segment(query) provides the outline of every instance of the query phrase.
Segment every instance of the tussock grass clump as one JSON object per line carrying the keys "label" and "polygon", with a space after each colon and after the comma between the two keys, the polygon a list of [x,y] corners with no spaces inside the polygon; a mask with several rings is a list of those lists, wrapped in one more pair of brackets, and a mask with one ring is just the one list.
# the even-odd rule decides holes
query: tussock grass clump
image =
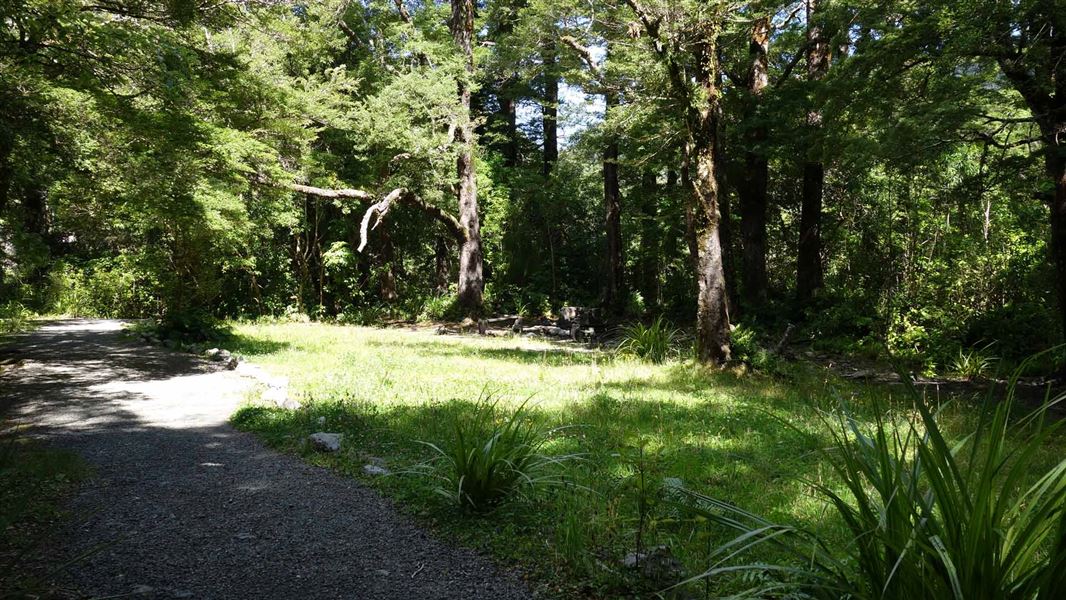
{"label": "tussock grass clump", "polygon": [[540,452],[548,437],[548,432],[537,424],[527,410],[528,400],[511,411],[504,410],[498,401],[488,397],[479,401],[470,408],[454,402],[451,413],[451,436],[439,443],[421,442],[438,454],[425,471],[442,480],[443,484],[436,489],[438,493],[466,510],[485,511],[511,497],[523,495],[538,485],[555,481],[546,467],[560,461],[560,457],[548,457]]}
{"label": "tussock grass clump", "polygon": [[983,348],[959,349],[958,353],[952,363],[952,371],[958,375],[966,378],[972,382],[987,376],[997,360],[988,353],[989,345]]}
{"label": "tussock grass clump", "polygon": [[659,316],[649,325],[635,323],[623,329],[623,338],[617,349],[621,352],[636,356],[642,359],[658,364],[665,362],[674,351],[674,344],[680,333],[678,329],[672,327]]}
{"label": "tussock grass clump", "polygon": [[[762,598],[800,593],[813,598],[899,599],[920,598],[982,599],[1066,597],[1066,459],[1046,468],[1040,451],[1063,424],[1046,422],[1048,408],[1064,398],[1044,402],[1043,406],[1019,418],[1012,415],[1016,407],[1013,381],[1003,400],[986,409],[976,428],[958,440],[947,438],[935,413],[912,389],[914,413],[900,425],[879,417],[865,428],[844,409],[835,419],[834,440],[825,458],[844,484],[842,488],[811,482],[848,528],[852,542],[844,547],[836,546],[801,528],[774,523],[725,502],[689,490],[683,493],[691,510],[740,534],[715,552],[703,577],[741,571],[769,574],[752,593]],[[737,564],[739,556],[761,545],[770,545],[793,555],[795,562],[787,565]]]}

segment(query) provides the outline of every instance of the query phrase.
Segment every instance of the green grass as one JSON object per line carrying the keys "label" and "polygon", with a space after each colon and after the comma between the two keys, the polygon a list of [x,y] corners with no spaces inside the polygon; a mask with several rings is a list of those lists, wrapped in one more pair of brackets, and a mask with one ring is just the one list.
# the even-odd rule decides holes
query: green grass
{"label": "green grass", "polygon": [[[844,492],[846,488],[819,451],[834,440],[821,411],[836,411],[845,397],[858,421],[899,420],[911,413],[903,397],[894,400],[886,388],[860,387],[827,378],[821,370],[792,368],[787,380],[714,371],[678,361],[655,365],[604,352],[574,350],[526,339],[436,336],[432,333],[309,324],[241,324],[235,327],[235,350],[275,373],[287,375],[305,407],[296,411],[250,406],[236,415],[233,421],[279,448],[303,454],[309,460],[358,476],[371,457],[382,458],[397,475],[370,480],[413,512],[460,542],[484,548],[505,561],[522,565],[551,596],[616,597],[655,591],[619,565],[622,557],[640,547],[668,544],[690,574],[702,572],[713,549],[731,539],[732,533],[685,514],[668,501],[669,490],[677,484],[722,499],[775,522],[796,523],[839,545],[849,541],[847,530],[812,487],[811,482]],[[435,480],[410,474],[435,455],[423,442],[441,444],[453,437],[456,416],[473,418],[477,400],[488,395],[516,407],[529,398],[528,413],[543,429],[554,431],[539,449],[550,456],[580,455],[556,467],[558,476],[570,484],[544,487],[530,499],[505,502],[488,514],[464,514],[435,491]],[[304,443],[307,434],[320,429],[345,433],[346,447],[337,455],[314,454]],[[958,432],[972,424],[969,411],[954,406],[945,411],[944,430]],[[716,592],[737,589],[742,583],[725,578],[694,584],[694,590]],[[780,560],[768,546],[757,560]],[[1061,438],[1046,453],[1061,456]]]}
{"label": "green grass", "polygon": [[43,566],[41,541],[47,533],[66,517],[60,503],[77,482],[88,475],[88,467],[80,458],[71,453],[47,448],[22,436],[11,428],[0,433],[0,543],[0,597],[53,597],[50,567]]}

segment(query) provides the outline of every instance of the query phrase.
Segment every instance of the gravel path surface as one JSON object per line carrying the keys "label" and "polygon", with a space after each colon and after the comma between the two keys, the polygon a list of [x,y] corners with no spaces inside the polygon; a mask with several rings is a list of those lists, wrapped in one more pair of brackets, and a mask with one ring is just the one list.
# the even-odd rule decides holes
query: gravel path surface
{"label": "gravel path surface", "polygon": [[192,598],[512,599],[532,597],[523,582],[470,550],[447,546],[411,522],[370,488],[266,448],[250,435],[235,431],[226,422],[250,382],[236,374],[190,356],[125,341],[118,321],[67,320],[51,322],[0,351],[0,362],[23,361],[0,374],[0,405],[56,446],[77,451],[94,466],[96,477],[81,487],[72,505],[77,519],[57,536],[53,553],[58,561],[96,548],[96,553],[69,568],[69,581],[89,595],[146,598]]}

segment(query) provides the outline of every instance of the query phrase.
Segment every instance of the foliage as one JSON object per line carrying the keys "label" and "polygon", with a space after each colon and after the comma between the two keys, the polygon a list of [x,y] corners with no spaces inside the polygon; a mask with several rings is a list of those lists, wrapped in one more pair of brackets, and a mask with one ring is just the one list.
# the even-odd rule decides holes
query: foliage
{"label": "foliage", "polygon": [[622,339],[618,346],[618,351],[658,364],[666,361],[675,350],[674,345],[681,331],[669,325],[661,316],[655,318],[650,325],[638,322],[623,328]]}
{"label": "foliage", "polygon": [[231,334],[229,324],[202,310],[189,310],[184,312],[167,315],[157,323],[155,329],[157,334],[163,339],[172,341],[182,345],[206,342],[221,342],[227,340]]}
{"label": "foliage", "polygon": [[31,321],[35,314],[17,301],[10,301],[0,306],[0,334],[7,334],[18,333],[27,330],[31,325]]}
{"label": "foliage", "polygon": [[738,324],[733,331],[732,336],[733,355],[735,360],[741,361],[756,369],[772,371],[777,367],[777,360],[771,352],[759,344],[756,331],[742,324]]}
{"label": "foliage", "polygon": [[[834,443],[825,456],[844,487],[811,481],[849,530],[852,540],[845,546],[835,545],[804,528],[777,524],[730,504],[696,492],[684,492],[694,512],[739,534],[716,550],[702,578],[743,569],[777,574],[749,592],[764,597],[801,593],[817,598],[1054,598],[1066,591],[1062,568],[1066,563],[1063,535],[1066,531],[1066,459],[1048,462],[1041,452],[1056,436],[1062,421],[1049,421],[1049,409],[1063,399],[1058,398],[1020,416],[1014,380],[1000,402],[990,396],[974,429],[954,440],[925,400],[913,392],[913,411],[892,424],[880,409],[873,423],[866,427],[845,406],[832,429]],[[737,557],[762,545],[779,547],[792,555],[792,563],[737,565]]]}
{"label": "foliage", "polygon": [[459,311],[454,293],[427,298],[418,317],[420,321],[432,321],[453,320],[459,315]]}
{"label": "foliage", "polygon": [[78,317],[145,317],[155,314],[156,284],[151,274],[141,269],[127,256],[116,260],[106,259],[93,260],[82,268],[60,262],[52,268],[42,302],[43,310],[50,313]]}
{"label": "foliage", "polygon": [[444,483],[436,491],[464,510],[484,511],[511,497],[524,494],[538,485],[554,480],[546,470],[549,465],[557,464],[559,459],[545,457],[540,451],[547,440],[547,434],[528,414],[528,399],[512,411],[504,411],[497,400],[486,396],[467,411],[457,404],[451,407],[450,413],[452,436],[436,443],[423,442],[437,454],[436,466],[430,467]]}
{"label": "foliage", "polygon": [[[567,305],[596,306],[606,285],[603,148],[617,141],[626,314],[690,325],[696,292],[687,226],[691,191],[683,174],[686,106],[667,93],[672,75],[646,37],[631,38],[639,19],[627,3],[601,7],[564,0],[494,0],[478,7],[473,73],[468,75],[446,25],[447,4],[379,5],[328,0],[310,5],[32,0],[11,5],[0,38],[0,302],[15,300],[40,313],[157,318],[196,310],[227,317],[281,316],[290,310],[317,319],[355,322],[452,317],[447,299],[457,275],[455,238],[420,210],[394,205],[360,248],[364,201],[295,193],[290,184],[362,189],[373,197],[400,186],[447,212],[454,210],[456,84],[468,78],[475,95],[476,172],[488,310],[539,318]],[[1007,364],[1062,341],[1048,240],[1047,175],[1032,123],[1053,111],[1033,110],[1000,63],[983,55],[999,24],[1033,25],[1035,51],[1022,53],[1031,77],[1044,76],[1052,49],[1041,3],[933,2],[925,9],[894,0],[870,9],[849,1],[821,3],[809,20],[795,2],[732,3],[634,2],[662,19],[660,34],[681,41],[671,59],[686,81],[701,60],[687,39],[696,23],[723,18],[718,40],[722,72],[720,133],[723,203],[722,247],[733,315],[760,337],[796,321],[798,339],[832,353],[890,354],[922,374],[949,368],[960,350],[994,341]],[[795,303],[804,164],[824,166],[821,236],[825,284],[813,300]],[[746,290],[745,238],[765,229],[767,300]],[[771,18],[766,89],[750,91],[752,23]],[[836,46],[825,79],[812,78],[805,54],[811,25],[819,25]],[[763,161],[767,171],[764,222],[744,207]],[[557,161],[546,171],[548,110],[556,105],[562,138]],[[1044,374],[1062,367],[1057,356],[1029,368]],[[745,361],[758,365],[766,354],[740,349]],[[620,101],[605,111],[604,93],[614,90]],[[820,128],[807,127],[812,111],[821,113]],[[560,98],[547,98],[554,83],[563,85]]]}

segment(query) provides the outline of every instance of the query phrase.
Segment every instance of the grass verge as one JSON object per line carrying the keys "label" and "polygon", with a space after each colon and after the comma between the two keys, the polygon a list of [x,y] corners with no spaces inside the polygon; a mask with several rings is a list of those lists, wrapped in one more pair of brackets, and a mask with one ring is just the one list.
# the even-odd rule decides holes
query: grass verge
{"label": "grass verge", "polygon": [[49,448],[23,436],[12,426],[0,432],[0,541],[0,598],[54,598],[69,597],[68,592],[56,587],[51,577],[52,573],[41,553],[41,540],[68,516],[61,507],[62,501],[80,480],[89,474],[88,466],[74,454]]}

